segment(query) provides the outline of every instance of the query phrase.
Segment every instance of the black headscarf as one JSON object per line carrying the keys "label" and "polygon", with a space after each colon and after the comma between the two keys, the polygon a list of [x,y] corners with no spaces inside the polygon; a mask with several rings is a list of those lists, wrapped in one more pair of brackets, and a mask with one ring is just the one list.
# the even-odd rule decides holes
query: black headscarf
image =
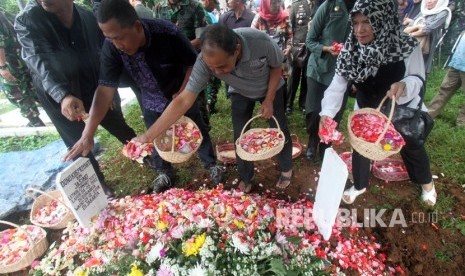
{"label": "black headscarf", "polygon": [[354,34],[353,26],[351,23],[351,31],[337,60],[336,69],[336,73],[344,77],[357,83],[364,82],[368,76],[375,76],[380,66],[385,64],[397,62],[406,59],[413,51],[418,44],[417,40],[402,32],[398,23],[397,8],[393,0],[358,0],[355,4],[351,12],[351,17],[358,13],[367,16],[373,29],[375,39],[370,43],[364,46],[358,42]]}

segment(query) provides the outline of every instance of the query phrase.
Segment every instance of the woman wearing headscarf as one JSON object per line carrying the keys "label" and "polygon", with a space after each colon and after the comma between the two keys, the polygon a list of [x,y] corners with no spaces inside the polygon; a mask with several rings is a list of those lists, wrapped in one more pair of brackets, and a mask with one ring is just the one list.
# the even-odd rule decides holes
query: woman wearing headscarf
{"label": "woman wearing headscarf", "polygon": [[[320,127],[328,117],[333,118],[340,109],[347,83],[353,80],[353,85],[357,88],[355,109],[368,107],[377,108],[384,96],[395,97],[396,103],[414,107],[418,106],[420,99],[419,93],[423,85],[424,74],[424,66],[421,51],[416,40],[401,31],[398,23],[395,2],[391,0],[359,0],[355,4],[351,14],[351,31],[337,60],[336,73],[322,100]],[[412,182],[419,184],[422,189],[422,200],[429,205],[435,204],[437,196],[432,179],[428,157],[424,146],[415,146],[407,142],[400,153]],[[368,185],[370,172],[370,160],[362,156],[354,150],[352,157],[352,171],[355,184],[344,192],[342,200],[348,204],[353,203],[357,196],[365,192]],[[427,110],[423,104],[422,109]]]}
{"label": "woman wearing headscarf", "polygon": [[[283,51],[284,56],[287,56],[291,47],[292,29],[289,20],[289,13],[283,9],[283,0],[261,0],[259,11],[252,22],[251,27],[267,33],[278,45]],[[283,59],[283,77],[286,82],[287,79],[287,65]],[[284,95],[284,96],[286,100],[286,95]]]}
{"label": "woman wearing headscarf", "polygon": [[421,12],[412,20],[407,20],[409,26],[405,28],[405,32],[418,39],[426,39],[425,43],[425,47],[423,47],[423,56],[427,75],[431,70],[436,46],[441,36],[441,31],[442,27],[448,28],[450,23],[452,14],[450,9],[448,8],[449,0],[423,0],[421,4]]}

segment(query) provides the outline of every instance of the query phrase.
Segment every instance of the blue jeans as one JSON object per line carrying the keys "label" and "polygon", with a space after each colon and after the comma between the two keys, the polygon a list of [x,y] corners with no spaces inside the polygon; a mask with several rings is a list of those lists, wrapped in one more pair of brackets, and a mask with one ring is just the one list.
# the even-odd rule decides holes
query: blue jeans
{"label": "blue jeans", "polygon": [[[207,169],[216,164],[216,158],[214,152],[213,147],[206,125],[201,116],[200,111],[196,102],[195,102],[193,106],[184,114],[191,119],[196,123],[200,130],[203,137],[203,140],[198,150],[199,156],[203,163],[205,168]],[[173,170],[172,164],[164,160],[159,156],[155,149],[152,153],[152,165],[159,173],[163,173],[172,174]],[[162,114],[156,112],[144,109],[143,113],[144,119],[144,123],[147,129],[155,123]]]}
{"label": "blue jeans", "polygon": [[[283,149],[277,156],[278,164],[280,172],[286,172],[292,169],[292,144],[288,127],[287,119],[285,112],[284,96],[286,92],[286,86],[284,85],[278,89],[273,103],[274,115],[278,122],[282,131],[283,131],[285,138],[285,144]],[[234,140],[236,141],[241,134],[242,129],[246,123],[252,116],[254,108],[256,102],[263,102],[264,98],[254,99],[248,98],[236,93],[231,93],[231,113],[234,132]],[[239,174],[242,180],[249,183],[254,174],[254,167],[253,162],[243,160],[236,154],[236,158]],[[268,120],[270,127],[276,127],[276,122],[272,119]]]}

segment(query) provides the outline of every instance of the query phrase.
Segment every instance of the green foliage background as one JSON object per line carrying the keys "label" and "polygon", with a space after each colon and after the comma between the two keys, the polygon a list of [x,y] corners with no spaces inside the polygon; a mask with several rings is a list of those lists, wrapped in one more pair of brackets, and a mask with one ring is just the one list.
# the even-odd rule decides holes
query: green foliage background
{"label": "green foliage background", "polygon": [[16,14],[19,13],[19,7],[16,1],[17,0],[4,0],[0,1],[0,8],[1,8],[12,14]]}

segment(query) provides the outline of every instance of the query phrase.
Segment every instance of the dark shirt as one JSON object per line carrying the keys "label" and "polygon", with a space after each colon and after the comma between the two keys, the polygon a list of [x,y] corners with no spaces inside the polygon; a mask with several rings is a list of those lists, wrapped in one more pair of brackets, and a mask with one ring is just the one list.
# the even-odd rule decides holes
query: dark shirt
{"label": "dark shirt", "polygon": [[248,9],[245,9],[241,16],[242,17],[236,18],[235,12],[232,10],[225,13],[220,16],[219,20],[219,24],[221,24],[230,28],[233,29],[244,27],[251,27],[252,22],[255,16],[255,14]]}
{"label": "dark shirt", "polygon": [[104,38],[95,18],[91,12],[79,6],[74,6],[73,23],[69,29],[65,27],[55,15],[47,12],[35,1],[31,1],[22,12],[16,17],[15,30],[22,47],[22,56],[38,81],[34,84],[49,95],[59,104],[66,95],[71,94],[83,100],[85,104],[92,102],[98,79],[100,49]]}
{"label": "dark shirt", "polygon": [[117,88],[119,77],[124,68],[137,84],[142,92],[142,108],[157,112],[162,112],[175,93],[179,91],[185,76],[187,68],[194,65],[196,58],[196,52],[187,38],[174,24],[164,20],[154,19],[152,20],[146,19],[141,20],[144,29],[146,40],[146,44],[135,54],[130,56],[120,51],[108,40],[104,42],[101,59],[101,64],[99,84],[102,85]]}
{"label": "dark shirt", "polygon": [[403,79],[405,75],[406,68],[404,60],[398,62],[386,64],[381,66],[375,76],[371,76],[366,79],[363,83],[354,83],[354,85],[357,89],[356,97],[358,106],[361,108],[369,107],[376,108],[379,104],[386,94],[386,91],[388,91],[393,83],[397,82]]}
{"label": "dark shirt", "polygon": [[47,14],[51,22],[54,22],[56,27],[56,31],[70,48],[73,49],[77,57],[78,65],[79,87],[83,98],[93,97],[96,87],[96,80],[92,68],[92,64],[89,59],[89,57],[85,49],[87,49],[86,41],[83,35],[84,33],[82,29],[80,16],[74,7],[73,18],[74,16],[73,25],[69,29],[59,22],[59,21],[55,15],[48,13]]}

